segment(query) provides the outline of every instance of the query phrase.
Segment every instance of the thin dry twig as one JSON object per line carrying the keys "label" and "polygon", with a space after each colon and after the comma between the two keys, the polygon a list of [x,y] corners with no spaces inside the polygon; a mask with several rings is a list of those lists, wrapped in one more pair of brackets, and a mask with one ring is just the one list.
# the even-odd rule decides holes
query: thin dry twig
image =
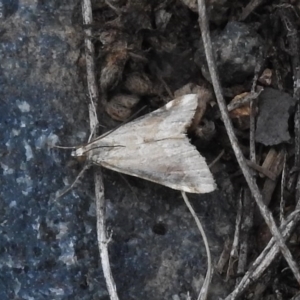
{"label": "thin dry twig", "polygon": [[[273,261],[276,257],[280,251],[278,246],[275,241],[274,237],[273,237],[263,251],[255,261],[252,265],[250,269],[244,276],[241,280],[239,284],[236,288],[231,294],[227,296],[225,300],[233,300],[240,296],[253,282],[259,278]],[[296,210],[292,213],[284,220],[282,222],[280,226],[280,230],[283,234],[284,239],[287,240],[290,236],[293,231],[300,220],[300,215],[299,217],[300,209],[300,198],[298,195],[297,200]],[[298,179],[298,185],[300,181],[300,175]]]}
{"label": "thin dry twig", "polygon": [[[295,157],[294,166],[295,170],[299,170],[300,160],[300,68],[299,41],[297,23],[297,17],[299,20],[299,17],[295,10],[293,6],[286,4],[287,5],[282,5],[282,9],[279,9],[279,14],[285,29],[289,46],[289,51],[288,51],[291,55],[291,63],[293,74],[293,79],[294,83],[293,94],[294,98],[297,100],[296,111],[294,118],[295,134]],[[290,179],[290,185],[294,186],[294,182],[296,181],[296,190],[297,208],[299,208],[300,204],[300,175],[295,172]],[[296,180],[293,179],[297,177]]]}
{"label": "thin dry twig", "polygon": [[[232,293],[227,296],[224,300],[233,300],[235,299],[245,292],[248,287],[256,280],[261,276],[266,269],[272,262],[279,253],[279,249],[278,244],[277,245],[274,236],[262,252],[256,259],[250,268],[241,280],[239,284]],[[284,240],[287,240],[296,226],[300,219],[299,210],[296,210],[288,216],[286,220],[280,227]]]}
{"label": "thin dry twig", "polygon": [[300,292],[297,293],[291,298],[288,300],[298,300],[300,296]]}
{"label": "thin dry twig", "polygon": [[264,0],[251,0],[243,10],[241,15],[239,19],[241,21],[245,20],[254,10],[264,2]]}
{"label": "thin dry twig", "polygon": [[[246,268],[248,264],[248,255],[249,243],[248,245],[249,237],[249,233],[253,225],[253,217],[254,207],[250,191],[248,188],[245,189],[243,200],[243,210],[244,214],[242,220],[241,228],[240,245],[240,252],[238,264],[237,269],[237,274],[244,274],[246,270]],[[240,280],[240,278],[239,277],[236,281],[236,286]]]}
{"label": "thin dry twig", "polygon": [[280,224],[282,224],[283,223],[285,219],[285,214],[284,212],[285,208],[285,201],[284,192],[286,184],[286,170],[287,166],[286,165],[287,157],[287,153],[285,149],[284,150],[284,158],[282,174],[281,181],[280,201]]}
{"label": "thin dry twig", "polygon": [[258,165],[252,161],[246,160],[247,165],[257,171],[270,179],[270,180],[275,181],[276,179],[276,175],[271,171],[266,168],[265,168],[262,166]]}
{"label": "thin dry twig", "polygon": [[69,192],[69,191],[73,189],[73,188],[82,176],[87,169],[89,168],[89,164],[85,164],[85,165],[80,172],[76,177],[72,184],[70,185],[55,198],[55,200],[57,200]]}
{"label": "thin dry twig", "polygon": [[216,266],[216,268],[217,272],[221,274],[223,272],[228,261],[230,256],[230,251],[232,247],[232,241],[230,237],[227,237],[224,243],[223,250],[221,254],[218,262]]}
{"label": "thin dry twig", "polygon": [[208,291],[212,276],[212,267],[211,256],[208,241],[204,230],[199,219],[196,214],[194,210],[187,197],[185,192],[181,191],[181,193],[186,205],[188,208],[194,219],[201,234],[205,247],[207,255],[207,260],[208,264],[206,276],[203,284],[199,294],[197,300],[206,300],[207,298]]}
{"label": "thin dry twig", "polygon": [[255,120],[257,103],[256,99],[253,99],[250,103],[250,111],[251,109],[250,116],[250,160],[254,163],[256,163],[256,156],[255,137]]}
{"label": "thin dry twig", "polygon": [[104,185],[103,183],[101,169],[97,168],[94,173],[95,185],[96,201],[97,223],[97,235],[99,251],[100,251],[101,263],[109,295],[111,300],[119,300],[116,287],[111,270],[109,259],[108,248],[109,238],[107,238],[106,230],[105,213],[105,201],[102,199],[105,199],[104,194]]}
{"label": "thin dry twig", "polygon": [[233,274],[233,267],[234,263],[238,260],[239,252],[240,231],[241,227],[241,223],[243,211],[242,199],[244,192],[243,194],[243,189],[241,189],[238,199],[237,208],[236,220],[234,237],[231,249],[227,272],[226,277],[226,282]]}
{"label": "thin dry twig", "polygon": [[[299,17],[295,10],[293,6],[287,3],[277,6],[279,15],[283,25],[287,39],[288,43],[288,49],[285,50],[290,54],[291,58],[291,65],[293,76],[293,81],[294,85],[293,90],[293,97],[297,100],[296,111],[294,118],[295,136],[295,155],[294,168],[298,169],[300,165],[300,102],[300,68],[299,41],[297,24],[297,20]],[[297,173],[295,173],[291,176],[289,185],[294,186],[294,183],[297,182]],[[298,186],[297,188],[297,194],[298,192]]]}
{"label": "thin dry twig", "polygon": [[276,151],[275,149],[271,148],[268,153],[266,158],[263,164],[263,168],[267,170],[273,174],[275,178],[275,179],[266,178],[262,189],[262,193],[264,201],[264,202],[268,206],[271,201],[273,193],[277,185],[277,182],[280,175],[282,171],[284,162],[284,150],[282,150]]}
{"label": "thin dry twig", "polygon": [[[104,186],[100,167],[98,167],[94,174],[96,202],[97,224],[97,235],[102,267],[109,295],[111,300],[118,300],[118,297],[115,283],[112,274],[109,261],[108,248],[108,240],[106,232],[105,213],[105,207]],[[94,70],[94,47],[92,43],[92,33],[89,26],[92,24],[92,12],[90,0],[83,0],[82,5],[83,21],[86,28],[85,31],[85,46],[86,58],[87,78],[88,88],[90,96],[91,104],[89,105],[90,127],[91,132],[95,134],[98,123],[96,109],[98,98],[98,92]]]}
{"label": "thin dry twig", "polygon": [[207,17],[205,0],[198,0],[198,6],[199,22],[205,53],[210,74],[216,97],[223,121],[237,160],[247,182],[250,190],[259,208],[261,213],[273,236],[276,240],[279,246],[281,251],[293,273],[299,284],[300,284],[300,273],[297,265],[292,256],[290,251],[286,245],[271,213],[267,207],[263,202],[262,196],[256,183],[251,175],[245,159],[238,144],[238,141],[235,135],[231,121],[229,117],[225,102],[221,90],[221,88],[217,73],[216,65],[214,60],[210,35]]}
{"label": "thin dry twig", "polygon": [[[253,225],[253,214],[254,208],[252,199],[251,194],[248,188],[244,191],[243,204],[243,208],[244,214],[241,226],[240,249],[240,253],[238,261],[237,270],[237,274],[245,274],[246,268],[248,261],[248,247],[249,233]],[[253,97],[250,103],[250,138],[249,136],[250,144],[250,166],[248,160],[247,162],[249,166],[253,167],[254,165],[257,166],[256,162],[257,160],[256,156],[255,133],[256,110],[257,106],[257,99],[263,88],[257,93],[255,92],[258,78],[261,67],[261,64],[257,64],[255,71],[255,76],[254,76],[250,95],[256,95],[256,97]],[[239,276],[236,280],[236,287],[240,281]],[[255,177],[256,174],[252,175]],[[260,169],[264,170],[263,168]]]}
{"label": "thin dry twig", "polygon": [[[248,261],[248,247],[249,233],[253,225],[253,216],[254,206],[252,205],[253,201],[248,187],[244,192],[243,203],[243,209],[244,215],[241,224],[240,248],[237,269],[237,274],[245,274],[246,268]],[[255,93],[256,86],[259,74],[261,68],[261,64],[257,64],[255,71],[255,76],[254,76],[250,95],[258,95],[251,99],[250,106],[250,138],[249,136],[250,144],[250,158],[251,166],[256,165],[256,156],[255,133],[255,127],[256,113],[257,99],[259,95],[262,90],[258,93]],[[236,287],[240,281],[239,276],[236,280]],[[255,177],[256,174],[252,175]]]}

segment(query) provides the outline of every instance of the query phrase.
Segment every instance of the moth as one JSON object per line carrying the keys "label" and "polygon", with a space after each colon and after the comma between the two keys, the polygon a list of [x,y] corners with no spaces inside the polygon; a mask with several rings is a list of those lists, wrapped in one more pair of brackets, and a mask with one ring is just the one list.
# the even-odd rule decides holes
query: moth
{"label": "moth", "polygon": [[214,179],[204,158],[190,142],[187,136],[187,131],[192,122],[194,116],[198,105],[198,96],[195,94],[189,94],[170,101],[164,106],[148,114],[130,122],[120,127],[108,134],[106,133],[86,145],[80,147],[71,154],[74,156],[86,156],[89,162],[96,165],[122,173],[141,178],[166,186],[173,189],[193,193],[208,193],[214,191],[216,187]]}

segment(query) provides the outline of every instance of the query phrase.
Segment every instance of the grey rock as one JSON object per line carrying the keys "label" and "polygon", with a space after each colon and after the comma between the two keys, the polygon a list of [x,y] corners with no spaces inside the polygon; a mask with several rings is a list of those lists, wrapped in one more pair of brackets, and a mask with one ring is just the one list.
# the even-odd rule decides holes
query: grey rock
{"label": "grey rock", "polygon": [[291,113],[294,109],[296,103],[295,99],[288,94],[284,92],[270,88],[266,88],[260,95],[258,104],[259,110],[259,114],[257,120],[255,140],[267,146],[276,145],[290,140],[290,135],[288,129],[288,121]]}
{"label": "grey rock", "polygon": [[[0,158],[0,299],[81,299],[109,299],[101,267],[97,243],[93,180],[88,170],[75,188],[63,197],[56,199],[57,193],[73,182],[81,168],[71,157],[70,151],[53,148],[55,144],[69,146],[83,144],[88,138],[88,94],[85,88],[85,68],[80,69],[78,65],[83,43],[82,25],[80,5],[76,7],[73,0],[59,1],[55,0],[41,1],[20,1],[19,7],[2,8],[6,12],[1,20],[0,47],[1,66],[0,71],[0,135],[1,139]],[[178,192],[135,178],[126,178],[132,188],[116,173],[104,170],[105,193],[108,200],[107,215],[108,228],[112,231],[112,240],[109,246],[110,259],[120,299],[171,299],[173,295],[185,293],[190,290],[194,299],[199,287],[193,289],[192,281],[206,272],[206,255],[200,235]],[[218,235],[218,227],[234,223],[234,213],[222,192],[216,192],[209,195],[190,196],[208,234],[214,260],[221,254],[224,236]],[[224,216],[222,223],[218,222],[220,214]],[[218,295],[226,295],[225,287]]]}
{"label": "grey rock", "polygon": [[[224,85],[228,85],[241,84],[254,75],[255,68],[262,54],[262,40],[260,36],[247,25],[239,22],[229,22],[221,33],[215,32],[212,36],[212,45],[217,66],[221,82]],[[203,46],[200,46],[198,50],[196,51],[194,59],[195,63],[200,67],[203,75],[208,81],[211,81],[205,58]]]}

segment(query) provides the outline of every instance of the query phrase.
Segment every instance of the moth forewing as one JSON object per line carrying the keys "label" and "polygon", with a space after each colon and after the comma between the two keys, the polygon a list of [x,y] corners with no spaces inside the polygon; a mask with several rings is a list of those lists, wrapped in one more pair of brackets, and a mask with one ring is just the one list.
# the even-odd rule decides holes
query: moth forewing
{"label": "moth forewing", "polygon": [[186,132],[191,123],[198,105],[198,96],[195,94],[190,94],[175,99],[171,101],[164,106],[117,129],[110,134],[105,136],[77,149],[73,155],[78,156],[86,155],[89,161],[93,163],[115,171],[138,177],[161,184],[174,189],[192,193],[205,193],[212,192],[216,187],[213,177],[207,165],[205,160],[196,149],[189,141]]}

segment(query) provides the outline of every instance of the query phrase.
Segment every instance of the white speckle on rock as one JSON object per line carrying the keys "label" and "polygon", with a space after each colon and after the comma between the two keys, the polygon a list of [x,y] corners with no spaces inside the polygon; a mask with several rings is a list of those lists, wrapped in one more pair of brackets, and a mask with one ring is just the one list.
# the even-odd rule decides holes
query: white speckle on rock
{"label": "white speckle on rock", "polygon": [[17,101],[17,105],[21,112],[26,113],[24,112],[29,112],[30,110],[30,105],[25,101]]}
{"label": "white speckle on rock", "polygon": [[38,217],[35,219],[36,223],[33,223],[32,226],[33,229],[38,232],[38,238],[40,238],[40,234],[39,230],[40,226],[40,217]]}
{"label": "white speckle on rock", "polygon": [[84,224],[85,230],[85,232],[87,235],[91,233],[93,229],[93,228],[90,224],[85,222]]}
{"label": "white speckle on rock", "polygon": [[25,171],[27,168],[27,162],[26,164],[23,160],[20,165],[20,170]]}
{"label": "white speckle on rock", "polygon": [[22,189],[22,194],[27,196],[32,190],[32,182],[33,184],[31,177],[27,175],[23,176],[25,177],[18,177],[16,180],[16,182],[20,185],[24,185],[27,187],[24,189]]}
{"label": "white speckle on rock", "polygon": [[18,294],[21,289],[22,285],[18,279],[16,277],[14,280],[13,288],[16,296],[17,294],[18,296]]}
{"label": "white speckle on rock", "polygon": [[3,175],[10,175],[14,173],[14,170],[13,169],[8,167],[8,166],[2,163],[0,163],[3,170]]}
{"label": "white speckle on rock", "polygon": [[11,201],[9,205],[10,208],[16,207],[17,205],[16,201]]}
{"label": "white speckle on rock", "polygon": [[12,129],[12,136],[15,136],[13,137],[18,136],[19,136],[20,132],[20,130],[14,129]]}
{"label": "white speckle on rock", "polygon": [[35,142],[35,146],[38,150],[39,149],[43,148],[46,142],[46,137],[45,135],[41,135]]}
{"label": "white speckle on rock", "polygon": [[33,158],[33,154],[31,146],[29,145],[27,141],[24,140],[23,143],[25,148],[26,160],[29,161]]}
{"label": "white speckle on rock", "polygon": [[55,296],[64,296],[65,294],[65,293],[64,289],[59,287],[55,288],[51,288],[53,287],[49,288],[49,290],[51,293],[52,294]]}
{"label": "white speckle on rock", "polygon": [[59,228],[59,232],[56,236],[57,239],[60,239],[67,234],[68,230],[68,223],[62,222],[60,222],[58,226]]}
{"label": "white speckle on rock", "polygon": [[63,262],[67,265],[72,265],[76,264],[77,260],[75,253],[74,246],[74,244],[72,240],[67,241],[66,239],[65,241],[61,241],[59,244],[60,247],[62,252],[62,255],[60,255],[59,260]]}
{"label": "white speckle on rock", "polygon": [[69,180],[69,178],[68,177],[64,177],[63,180],[63,182],[65,186],[69,186],[70,185]]}

